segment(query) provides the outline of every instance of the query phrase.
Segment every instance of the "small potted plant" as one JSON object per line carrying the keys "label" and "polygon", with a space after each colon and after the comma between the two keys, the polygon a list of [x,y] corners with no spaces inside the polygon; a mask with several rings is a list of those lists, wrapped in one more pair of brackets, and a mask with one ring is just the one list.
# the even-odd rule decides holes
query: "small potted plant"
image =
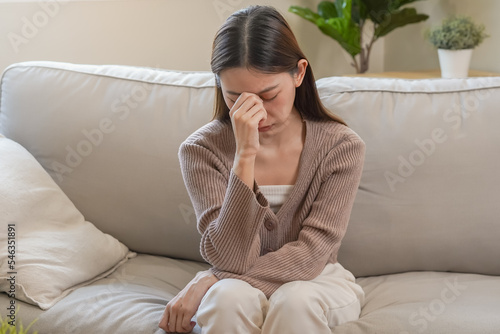
{"label": "small potted plant", "polygon": [[481,43],[488,35],[484,32],[485,28],[484,25],[475,24],[471,18],[466,16],[450,16],[442,21],[441,26],[436,27],[427,32],[427,39],[438,49],[438,53],[441,70],[441,76],[444,78],[467,78],[468,72],[473,49]]}

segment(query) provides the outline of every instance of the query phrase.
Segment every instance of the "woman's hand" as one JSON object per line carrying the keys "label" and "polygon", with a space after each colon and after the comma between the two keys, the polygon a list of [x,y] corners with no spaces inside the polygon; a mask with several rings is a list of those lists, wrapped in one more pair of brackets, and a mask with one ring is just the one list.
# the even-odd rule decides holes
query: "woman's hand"
{"label": "woman's hand", "polygon": [[191,321],[191,319],[196,313],[203,297],[211,286],[219,280],[215,276],[208,271],[201,271],[186,286],[183,290],[178,293],[166,306],[164,313],[160,322],[159,327],[169,333],[190,333],[197,323]]}
{"label": "woman's hand", "polygon": [[267,119],[267,112],[264,107],[262,99],[255,94],[243,92],[238,98],[230,110],[229,115],[231,119],[234,134],[236,143],[236,149],[233,169],[236,175],[251,189],[253,189],[255,177],[254,174],[255,159],[260,147],[258,127],[259,123]]}
{"label": "woman's hand", "polygon": [[259,141],[259,136],[258,127],[260,122],[267,120],[267,113],[264,107],[262,99],[255,94],[243,92],[238,98],[230,110],[229,114],[232,124],[236,142],[236,155],[242,158],[247,158],[256,156],[260,146]]}

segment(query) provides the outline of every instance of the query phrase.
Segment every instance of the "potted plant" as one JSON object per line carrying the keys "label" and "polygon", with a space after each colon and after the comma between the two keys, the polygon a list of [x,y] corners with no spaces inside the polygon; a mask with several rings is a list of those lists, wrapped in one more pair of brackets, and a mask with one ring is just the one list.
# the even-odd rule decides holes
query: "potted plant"
{"label": "potted plant", "polygon": [[[372,46],[378,39],[385,36],[396,28],[428,19],[428,15],[420,14],[413,8],[400,8],[405,5],[420,0],[336,0],[332,1],[322,1],[317,8],[317,13],[310,9],[292,5],[288,10],[313,23],[325,34],[339,42],[342,47],[353,59],[351,66],[355,67],[357,73],[363,73],[367,71],[369,66],[369,58]],[[367,33],[367,21],[373,22],[373,32]]]}
{"label": "potted plant", "polygon": [[464,16],[450,16],[442,21],[441,25],[427,32],[427,36],[430,42],[438,49],[438,53],[441,70],[441,74],[443,78],[467,78],[468,72],[473,49],[481,43],[488,35],[484,32],[485,28],[484,25],[478,25],[474,23],[470,17]]}

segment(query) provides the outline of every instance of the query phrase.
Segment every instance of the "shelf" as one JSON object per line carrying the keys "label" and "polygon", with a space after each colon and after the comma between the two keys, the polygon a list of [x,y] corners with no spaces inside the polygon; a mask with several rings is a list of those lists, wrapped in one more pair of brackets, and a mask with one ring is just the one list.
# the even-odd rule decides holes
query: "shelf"
{"label": "shelf", "polygon": [[[440,70],[429,70],[427,71],[420,71],[398,72],[392,72],[370,73],[359,74],[347,75],[343,76],[356,77],[381,78],[392,78],[415,79],[419,79],[440,78],[441,74]],[[485,77],[500,76],[500,73],[488,72],[483,71],[469,70],[469,77]]]}

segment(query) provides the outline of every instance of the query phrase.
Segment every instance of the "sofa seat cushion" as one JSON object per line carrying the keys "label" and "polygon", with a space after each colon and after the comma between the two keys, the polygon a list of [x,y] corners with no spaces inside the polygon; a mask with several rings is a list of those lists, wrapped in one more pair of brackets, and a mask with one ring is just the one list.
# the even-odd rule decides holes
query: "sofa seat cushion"
{"label": "sofa seat cushion", "polygon": [[[192,261],[178,260],[157,256],[140,254],[122,265],[111,275],[85,287],[79,288],[57,303],[47,311],[43,311],[32,305],[16,300],[16,307],[20,307],[16,320],[21,321],[26,326],[34,319],[39,318],[31,328],[41,334],[71,334],[151,333],[165,334],[164,330],[158,329],[158,324],[168,301],[174,297],[198,272],[209,268],[208,264]],[[3,292],[0,296],[0,308],[5,311],[10,300]]]}
{"label": "sofa seat cushion", "polygon": [[335,329],[334,334],[369,333],[400,334],[427,333],[450,333],[459,334],[474,333],[491,334],[500,332],[500,277],[484,275],[441,272],[410,272],[406,273],[358,278],[357,282],[363,287],[366,296],[359,321],[347,323]]}
{"label": "sofa seat cushion", "polygon": [[[400,274],[358,278],[358,282],[365,291],[366,295],[360,319],[335,328],[333,332],[337,334],[367,333],[401,334],[416,333],[483,333],[497,333],[500,326],[500,277],[470,274],[426,272],[411,272]],[[28,325],[33,319],[38,318],[33,328],[41,334],[117,333],[126,334],[147,333],[164,334],[165,332],[157,327],[167,302],[177,294],[191,279],[199,271],[208,269],[208,265],[200,262],[173,259],[157,256],[141,254],[120,266],[113,274],[90,285],[77,289],[47,311],[42,311],[37,307],[21,302],[15,304],[20,307],[17,319]],[[0,308],[5,310],[10,300],[5,294],[0,294]],[[192,333],[201,333],[200,329],[197,325]]]}

